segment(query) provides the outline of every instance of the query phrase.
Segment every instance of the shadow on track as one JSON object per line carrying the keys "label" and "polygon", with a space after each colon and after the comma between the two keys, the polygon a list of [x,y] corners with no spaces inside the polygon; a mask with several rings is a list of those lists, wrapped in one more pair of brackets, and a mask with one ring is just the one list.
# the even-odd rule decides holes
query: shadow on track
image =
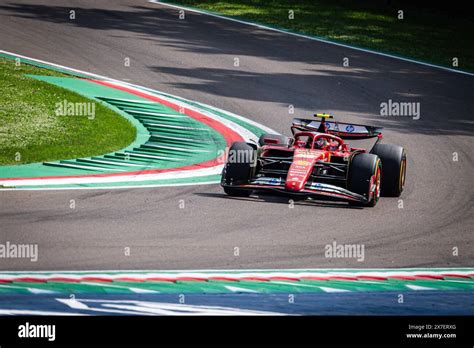
{"label": "shadow on track", "polygon": [[220,199],[226,199],[246,202],[263,203],[278,204],[282,204],[289,205],[292,199],[295,206],[311,206],[331,208],[354,209],[363,209],[363,207],[352,206],[344,202],[339,202],[325,201],[309,199],[304,199],[275,194],[265,194],[260,192],[254,193],[249,197],[233,197],[229,196],[224,193],[210,193],[208,192],[204,193],[194,193],[194,195],[201,197]]}

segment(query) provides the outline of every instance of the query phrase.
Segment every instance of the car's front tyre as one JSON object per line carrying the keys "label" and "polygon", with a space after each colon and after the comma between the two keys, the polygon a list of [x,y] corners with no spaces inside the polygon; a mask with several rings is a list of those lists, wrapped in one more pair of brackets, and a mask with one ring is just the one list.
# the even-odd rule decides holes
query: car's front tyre
{"label": "car's front tyre", "polygon": [[349,170],[348,187],[349,191],[365,196],[368,201],[364,203],[354,202],[350,202],[350,205],[374,207],[377,203],[380,196],[382,173],[382,165],[379,157],[373,154],[361,153],[354,156],[351,162]]}
{"label": "car's front tyre", "polygon": [[251,190],[232,187],[232,185],[246,183],[249,181],[251,175],[252,167],[256,159],[256,151],[254,147],[244,142],[235,142],[231,146],[225,167],[222,174],[221,185],[223,186],[224,192],[230,196],[241,197],[247,197],[251,194]]}

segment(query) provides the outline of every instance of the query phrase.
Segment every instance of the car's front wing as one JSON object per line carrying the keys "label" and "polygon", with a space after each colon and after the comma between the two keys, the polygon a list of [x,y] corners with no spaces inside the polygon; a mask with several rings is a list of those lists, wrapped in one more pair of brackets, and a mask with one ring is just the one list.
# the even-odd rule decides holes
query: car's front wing
{"label": "car's front wing", "polygon": [[298,195],[328,197],[348,201],[367,203],[367,198],[361,195],[341,187],[329,184],[316,182],[308,182],[302,190],[295,191],[285,189],[285,181],[282,179],[265,177],[262,177],[252,180],[248,183],[244,183],[228,185],[223,184],[222,186],[235,187],[233,188],[256,190],[266,190],[289,194],[292,195]]}

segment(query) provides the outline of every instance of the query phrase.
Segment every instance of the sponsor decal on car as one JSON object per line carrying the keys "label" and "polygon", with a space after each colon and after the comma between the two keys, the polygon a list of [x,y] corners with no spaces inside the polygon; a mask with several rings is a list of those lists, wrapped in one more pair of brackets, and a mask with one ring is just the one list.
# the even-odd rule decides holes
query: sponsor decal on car
{"label": "sponsor decal on car", "polygon": [[298,160],[294,162],[297,165],[302,166],[306,166],[312,164],[308,161],[304,160]]}

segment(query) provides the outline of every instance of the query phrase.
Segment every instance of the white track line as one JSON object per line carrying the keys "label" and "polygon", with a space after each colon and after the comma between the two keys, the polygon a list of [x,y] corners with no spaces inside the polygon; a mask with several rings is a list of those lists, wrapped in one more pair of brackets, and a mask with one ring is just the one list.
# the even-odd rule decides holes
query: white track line
{"label": "white track line", "polygon": [[52,185],[83,184],[108,184],[124,182],[135,182],[161,180],[198,178],[199,177],[219,174],[222,172],[223,164],[213,167],[196,169],[192,170],[180,170],[155,173],[119,175],[115,176],[75,177],[68,178],[35,179],[37,178],[27,179],[23,179],[4,181],[3,183],[0,178],[0,183],[6,186],[35,186],[39,185],[44,186]]}
{"label": "white track line", "polygon": [[274,28],[256,23],[245,21],[209,12],[183,6],[166,3],[156,0],[148,0],[152,3],[178,9],[187,10],[185,11],[196,13],[213,17],[238,23],[255,27],[262,29],[299,37],[311,40],[342,47],[391,58],[422,65],[451,72],[453,72],[470,76],[474,76],[474,73],[458,70],[424,62],[413,59],[401,57],[389,54],[352,46],[351,45],[335,42],[320,38],[303,34],[296,33],[281,29]]}
{"label": "white track line", "polygon": [[219,183],[219,179],[215,180],[216,181],[200,182],[180,183],[170,184],[166,183],[145,185],[131,185],[109,186],[87,186],[82,187],[78,186],[66,187],[45,187],[39,188],[35,187],[31,188],[26,187],[18,188],[0,188],[0,191],[47,191],[70,190],[101,190],[105,189],[109,190],[114,189],[136,189],[145,188],[168,187],[190,186],[209,185],[214,185]]}

